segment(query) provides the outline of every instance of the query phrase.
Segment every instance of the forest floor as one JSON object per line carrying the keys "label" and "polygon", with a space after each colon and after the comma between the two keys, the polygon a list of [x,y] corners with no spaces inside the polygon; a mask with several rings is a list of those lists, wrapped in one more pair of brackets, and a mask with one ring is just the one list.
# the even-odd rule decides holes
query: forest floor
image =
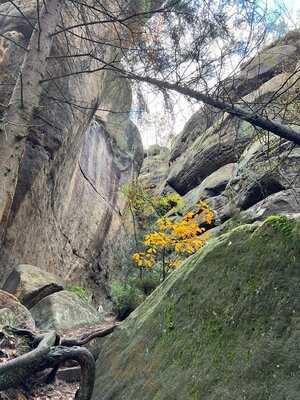
{"label": "forest floor", "polygon": [[[79,387],[76,377],[68,382],[57,377],[54,383],[49,384],[45,383],[45,373],[40,376],[34,376],[31,382],[27,382],[23,387],[0,392],[0,400],[71,400],[75,399],[75,395]],[[79,338],[83,335],[88,335],[99,330],[104,330],[118,324],[114,316],[110,316],[102,322],[96,325],[87,327],[83,327],[65,332],[63,333],[62,337],[67,338],[65,337]],[[9,361],[20,355],[17,346],[17,342],[14,337],[6,338],[0,338],[0,365]],[[89,346],[93,344],[94,338],[89,344]],[[65,368],[71,367],[71,365],[66,365]]]}

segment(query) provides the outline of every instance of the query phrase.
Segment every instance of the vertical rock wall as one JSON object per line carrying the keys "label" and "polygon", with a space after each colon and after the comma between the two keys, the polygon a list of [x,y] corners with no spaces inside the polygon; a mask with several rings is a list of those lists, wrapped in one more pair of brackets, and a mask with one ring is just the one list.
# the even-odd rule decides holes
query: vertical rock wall
{"label": "vertical rock wall", "polygon": [[[76,58],[70,67],[68,60],[55,59],[55,55],[67,53],[67,45],[74,45],[77,49],[85,46],[84,51],[88,52],[94,46],[70,35],[67,43],[64,35],[59,35],[54,43],[45,84],[45,88],[37,114],[32,121],[25,152],[20,168],[17,188],[5,242],[0,251],[0,281],[4,281],[13,266],[19,263],[29,263],[55,273],[63,278],[98,290],[98,294],[104,296],[111,266],[110,257],[122,243],[122,215],[124,200],[119,191],[120,187],[139,171],[143,156],[143,151],[139,132],[129,118],[132,98],[129,83],[116,77],[113,73],[104,71],[88,74],[74,75],[63,79],[57,78],[75,70],[94,68],[93,60]],[[0,91],[1,115],[8,103],[23,60],[24,50],[6,39],[3,43],[6,55],[0,67]],[[33,28],[20,15],[17,9],[9,1],[0,5],[0,32],[26,48]],[[36,1],[16,0],[16,4],[34,25],[36,18]],[[72,25],[76,19],[67,8],[64,17],[67,24]],[[111,31],[101,25],[96,31],[110,40]],[[106,46],[99,46],[98,51],[104,58],[112,55]],[[125,3],[124,12],[129,12],[129,5],[138,10],[146,4]],[[5,134],[5,127],[1,127],[1,134]],[[153,8],[161,2],[153,2]]]}

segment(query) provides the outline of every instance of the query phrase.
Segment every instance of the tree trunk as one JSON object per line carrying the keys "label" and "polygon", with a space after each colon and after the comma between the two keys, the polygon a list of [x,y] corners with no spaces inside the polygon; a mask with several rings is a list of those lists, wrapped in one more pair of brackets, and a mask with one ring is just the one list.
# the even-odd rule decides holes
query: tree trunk
{"label": "tree trunk", "polygon": [[300,145],[300,131],[293,129],[288,126],[276,121],[269,120],[258,115],[250,111],[248,111],[237,105],[226,102],[192,89],[176,84],[149,77],[145,77],[133,74],[115,67],[112,69],[125,78],[147,83],[151,84],[163,89],[172,90],[210,105],[231,115],[237,117],[250,123],[254,126],[261,128],[274,134],[286,140],[293,142],[298,145]]}
{"label": "tree trunk", "polygon": [[0,209],[0,244],[5,236],[6,231],[18,178],[19,168],[25,149],[26,139],[29,133],[32,122],[32,117],[39,106],[42,90],[41,80],[45,79],[47,64],[47,58],[50,54],[52,46],[53,38],[51,35],[54,32],[59,21],[60,12],[62,0],[49,0],[44,6],[40,15],[36,28],[33,32],[31,38],[20,72],[19,77],[14,88],[7,110],[0,128]]}

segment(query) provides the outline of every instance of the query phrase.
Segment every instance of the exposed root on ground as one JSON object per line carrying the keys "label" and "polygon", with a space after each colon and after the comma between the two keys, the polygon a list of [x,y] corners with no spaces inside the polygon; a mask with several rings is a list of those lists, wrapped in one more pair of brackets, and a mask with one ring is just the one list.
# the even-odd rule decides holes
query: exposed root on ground
{"label": "exposed root on ground", "polygon": [[25,339],[31,351],[10,359],[0,364],[0,391],[5,391],[23,386],[33,378],[35,374],[51,369],[46,378],[46,383],[52,383],[55,379],[59,366],[68,361],[74,361],[80,365],[80,384],[75,396],[75,400],[90,400],[93,391],[95,376],[95,361],[91,352],[86,347],[80,347],[87,344],[93,339],[109,335],[116,327],[117,323],[113,321],[102,329],[98,327],[78,337],[67,337],[61,338],[55,331],[51,331],[44,334],[37,334],[31,331],[23,329],[18,329],[11,327],[5,327],[1,333],[3,338],[8,332],[15,337]]}

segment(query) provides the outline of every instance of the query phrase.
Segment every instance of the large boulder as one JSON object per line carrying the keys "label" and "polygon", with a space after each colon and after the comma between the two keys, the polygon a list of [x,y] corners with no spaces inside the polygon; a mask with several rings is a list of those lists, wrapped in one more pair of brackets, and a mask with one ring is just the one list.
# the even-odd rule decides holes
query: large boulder
{"label": "large boulder", "polygon": [[31,309],[31,312],[38,328],[45,330],[54,329],[59,332],[71,330],[83,326],[88,326],[99,323],[103,317],[97,310],[74,293],[69,291],[60,291],[46,297],[37,304]]}
{"label": "large boulder", "polygon": [[240,156],[252,137],[254,130],[252,126],[246,122],[239,120],[228,115],[224,114],[217,122],[199,136],[193,143],[172,165],[167,180],[170,186],[183,195],[197,186],[208,176],[226,164],[237,162]]}
{"label": "large boulder", "polygon": [[221,195],[224,191],[228,183],[232,177],[235,171],[237,164],[235,163],[231,163],[219,168],[217,171],[216,171],[203,180],[201,184],[186,194],[183,199],[186,206],[188,210],[196,204],[199,200],[203,200],[209,198]]}
{"label": "large boulder", "polygon": [[[258,111],[271,119],[280,119],[286,124],[299,124],[299,106],[297,98],[300,87],[299,81],[300,75],[299,69],[300,47],[300,31],[296,31],[293,35],[287,36],[271,47],[264,50],[242,67],[240,75],[236,76],[231,80],[223,82],[221,86],[225,86],[227,95],[226,101],[237,103],[248,111],[254,112]],[[193,115],[176,141],[171,153],[171,161],[174,161],[167,179],[169,185],[181,194],[186,193],[197,186],[208,176],[219,168],[229,163],[237,162],[246,146],[257,136],[257,131],[249,124],[232,117],[225,113],[214,114],[213,123],[206,124],[202,121],[211,114],[202,110]],[[216,93],[222,98],[222,94]]]}
{"label": "large boulder", "polygon": [[278,139],[261,136],[247,147],[241,157],[235,172],[226,189],[225,193],[228,199],[240,209],[244,210],[251,207],[265,198],[275,193],[292,188],[300,188],[299,164],[300,160],[300,147],[292,147],[291,143],[279,141]]}
{"label": "large boulder", "polygon": [[170,157],[170,161],[173,162],[174,161],[183,154],[196,139],[200,135],[213,124],[216,119],[220,115],[220,111],[212,107],[208,106],[204,106],[192,115],[185,125],[181,133],[176,137],[172,146]]}
{"label": "large boulder", "polygon": [[4,284],[3,289],[4,290],[14,295],[29,309],[39,302],[43,298],[53,293],[63,290],[63,287],[61,283],[61,279],[59,279],[53,275],[34,266],[25,264],[21,264],[14,268]]}
{"label": "large boulder", "polygon": [[36,329],[35,328],[35,323],[28,309],[20,303],[18,299],[13,295],[2,290],[0,290],[0,326],[10,325],[15,327],[24,328],[32,330]]}
{"label": "large boulder", "polygon": [[[248,62],[244,64],[240,74],[237,78],[236,91],[242,94],[249,93],[249,89],[254,89],[260,84],[285,70],[288,70],[294,68],[300,53],[299,48],[296,47],[294,41],[293,44],[279,44],[264,50]],[[300,38],[300,31],[298,37]]]}
{"label": "large boulder", "polygon": [[299,344],[300,320],[297,316],[300,310],[299,283],[300,279],[299,258],[300,223],[277,217],[263,224],[243,225],[210,241],[204,248],[188,259],[180,269],[171,274],[167,280],[109,337],[100,341],[93,400],[124,399],[147,400],[189,400],[194,399],[221,400],[296,399],[299,394],[299,383],[298,379],[300,356]]}
{"label": "large boulder", "polygon": [[300,53],[300,29],[293,31],[291,31],[265,48],[259,53],[249,60],[248,60],[241,65],[241,70],[239,74],[227,78],[216,90],[218,94],[226,97],[230,100],[236,101],[239,98],[253,91],[265,82],[271,79],[278,74],[288,71],[292,71],[298,61]]}
{"label": "large boulder", "polygon": [[271,195],[267,197],[241,213],[241,218],[250,222],[264,219],[269,216],[278,214],[285,215],[295,215],[300,213],[300,187],[295,189],[290,189],[281,191]]}
{"label": "large boulder", "polygon": [[[228,78],[215,88],[215,96],[220,97],[227,101],[237,101],[242,97],[256,91],[257,88],[281,74],[284,75],[295,67],[300,55],[300,30],[288,33],[287,35],[263,50],[257,55],[242,65],[240,73]],[[214,121],[219,118],[221,112],[210,106],[205,106],[194,113],[184,127],[182,131],[177,137],[172,147],[170,160],[173,162],[183,154],[203,132],[213,125]],[[291,84],[290,79],[286,85]],[[245,104],[244,100],[241,104]]]}
{"label": "large boulder", "polygon": [[197,203],[200,201],[205,200],[214,212],[215,216],[215,222],[217,223],[222,222],[230,217],[231,211],[227,196],[222,195],[227,185],[235,171],[237,164],[235,163],[230,163],[220,168],[203,180],[201,184],[190,191],[183,197],[183,201],[180,207],[177,206],[168,213],[169,216],[183,215],[197,208]]}

